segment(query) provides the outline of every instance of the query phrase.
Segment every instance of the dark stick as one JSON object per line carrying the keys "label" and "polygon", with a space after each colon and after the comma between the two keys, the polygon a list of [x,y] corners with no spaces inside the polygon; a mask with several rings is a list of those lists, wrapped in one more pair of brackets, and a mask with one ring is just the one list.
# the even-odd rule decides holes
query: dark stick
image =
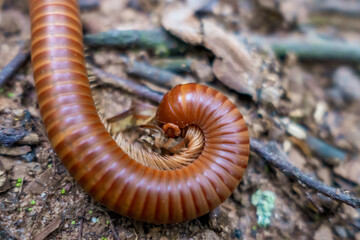
{"label": "dark stick", "polygon": [[132,93],[140,97],[145,98],[155,103],[160,103],[161,99],[162,101],[163,94],[159,92],[154,91],[147,87],[130,80],[123,79],[113,74],[108,73],[96,67],[92,66],[91,69],[95,75],[96,75],[100,78],[106,78],[111,79],[114,84],[128,92]]}
{"label": "dark stick", "polygon": [[111,230],[112,230],[114,239],[119,240],[120,240],[120,239],[116,231],[112,220],[108,213],[105,211],[104,210],[105,215],[109,218],[109,222]]}
{"label": "dark stick", "polygon": [[152,30],[113,30],[106,32],[85,35],[84,41],[87,46],[94,47],[115,47],[123,49],[143,49],[152,51],[155,55],[168,55],[172,53],[180,54],[184,52],[191,47],[180,40],[172,36],[164,30],[160,29],[154,29]]}
{"label": "dark stick", "polygon": [[80,0],[78,1],[80,9],[83,10],[90,10],[95,9],[99,7],[99,0]]}
{"label": "dark stick", "polygon": [[359,16],[360,12],[360,3],[356,1],[346,2],[346,3],[335,0],[332,0],[328,1],[323,1],[321,2],[315,1],[312,3],[310,8],[311,12],[322,13],[327,13],[327,14],[331,13],[340,14],[346,16],[350,16],[355,18]]}
{"label": "dark stick", "polygon": [[268,37],[257,35],[253,35],[247,36],[239,35],[239,40],[246,43],[250,43],[261,49],[264,49],[264,45],[270,47],[277,56],[283,58],[289,53],[295,53],[299,59],[304,60],[335,61],[339,61],[360,62],[360,50],[358,47],[360,43],[355,41],[350,42],[338,40],[331,40],[318,37],[309,36],[301,37],[286,37],[276,36]]}
{"label": "dark stick", "polygon": [[251,149],[259,155],[264,160],[269,164],[280,170],[283,174],[290,178],[297,180],[301,184],[322,194],[334,200],[342,202],[351,206],[355,208],[360,208],[360,199],[345,191],[341,189],[335,188],[328,186],[322,182],[314,179],[308,175],[304,173],[294,166],[287,160],[287,156],[280,150],[277,147],[275,143],[264,144],[257,140],[251,138],[250,143]]}
{"label": "dark stick", "polygon": [[19,52],[0,72],[0,87],[7,81],[12,77],[13,77],[18,69],[26,62],[30,55],[30,52],[29,47],[27,43],[25,43],[21,48]]}
{"label": "dark stick", "polygon": [[84,217],[84,213],[83,213],[80,220],[80,227],[79,231],[78,240],[82,240],[83,238],[83,227]]}
{"label": "dark stick", "polygon": [[341,162],[343,162],[348,158],[347,153],[327,143],[322,140],[315,137],[308,133],[307,132],[307,136],[306,141],[310,149],[315,153],[328,164],[333,165],[335,165]]}
{"label": "dark stick", "polygon": [[171,72],[180,73],[190,73],[191,71],[191,65],[193,61],[192,59],[188,58],[169,58],[165,59],[160,59],[154,60],[153,59],[152,64],[157,67]]}
{"label": "dark stick", "polygon": [[7,147],[11,146],[16,142],[23,138],[27,135],[29,134],[29,132],[23,129],[9,128],[7,128],[0,126],[0,144]]}
{"label": "dark stick", "polygon": [[115,240],[120,240],[120,239],[116,231],[112,220],[110,216],[106,210],[105,210],[101,207],[94,207],[105,214],[109,221],[111,231],[113,232],[113,236]]}
{"label": "dark stick", "polygon": [[288,134],[289,134],[301,141],[305,141],[311,150],[313,152],[319,157],[326,163],[333,166],[345,161],[348,157],[348,154],[344,151],[338,148],[327,143],[323,140],[315,137],[310,133],[306,129],[306,128],[299,124],[292,121],[287,118],[282,118],[281,123],[285,128]]}
{"label": "dark stick", "polygon": [[126,65],[126,69],[128,74],[146,79],[150,80],[153,83],[159,86],[164,87],[172,88],[179,84],[183,84],[189,81],[186,80],[186,79],[180,76],[170,72],[166,70],[160,69],[156,67],[140,62],[134,60],[130,60],[130,59],[126,57],[122,57],[123,60]]}

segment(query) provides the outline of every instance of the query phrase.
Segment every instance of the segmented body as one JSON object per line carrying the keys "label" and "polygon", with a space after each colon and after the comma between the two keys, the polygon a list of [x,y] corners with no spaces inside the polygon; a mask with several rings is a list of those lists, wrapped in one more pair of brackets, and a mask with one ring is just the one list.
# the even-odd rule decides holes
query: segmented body
{"label": "segmented body", "polygon": [[202,130],[205,140],[203,151],[198,158],[188,165],[178,169],[163,171],[145,166],[130,158],[116,143],[101,123],[91,93],[85,63],[82,39],[82,29],[77,2],[73,0],[29,0],[32,31],[32,61],[34,76],[40,111],[51,143],[56,153],[70,173],[82,187],[87,192],[97,201],[119,214],[143,221],[155,223],[167,223],[180,222],[196,218],[210,211],[227,199],[239,183],[247,166],[249,151],[249,140],[247,128],[242,116],[234,104],[219,92],[206,86],[194,84],[179,85],[166,94],[158,108],[157,119],[161,124],[172,123],[182,128],[191,125],[196,125]]}

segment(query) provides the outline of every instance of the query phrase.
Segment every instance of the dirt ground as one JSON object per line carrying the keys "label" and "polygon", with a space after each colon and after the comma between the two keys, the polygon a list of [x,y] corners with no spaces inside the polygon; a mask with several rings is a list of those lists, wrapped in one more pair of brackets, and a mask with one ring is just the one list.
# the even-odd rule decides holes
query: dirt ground
{"label": "dirt ground", "polygon": [[[360,1],[346,0],[347,4],[340,5],[331,0],[319,5],[316,0],[255,0],[221,0],[182,1],[142,0],[104,0],[99,3],[91,0],[96,5],[81,10],[85,36],[110,30],[147,30],[162,29],[161,33],[171,33],[184,46],[171,49],[167,44],[145,47],[124,46],[120,48],[86,45],[89,73],[93,75],[93,94],[105,119],[109,119],[137,105],[145,104],[156,106],[153,102],[124,90],[112,79],[104,79],[94,74],[93,66],[127,80],[143,84],[159,93],[165,93],[170,86],[157,86],[147,76],[131,72],[128,61],[148,64],[173,75],[164,75],[171,83],[196,82],[209,85],[221,91],[237,105],[247,122],[251,138],[263,141],[275,141],[286,154],[293,165],[309,175],[331,186],[347,190],[360,197],[360,77],[359,73],[360,49]],[[77,184],[56,156],[49,142],[39,113],[30,60],[29,58],[4,85],[0,86],[0,239],[117,239],[266,239],[349,239],[360,240],[360,211],[340,202],[335,201],[288,178],[280,171],[266,164],[261,157],[252,152],[245,176],[231,197],[213,211],[197,219],[180,224],[158,225],[143,223],[113,213],[92,200]],[[4,68],[17,54],[30,36],[29,14],[26,1],[0,0],[0,69]],[[135,116],[131,116],[113,125],[113,132],[139,123]],[[172,68],[163,63],[181,61],[182,65]],[[257,205],[255,193],[264,194]],[[261,222],[263,213],[270,222]],[[313,50],[305,44],[311,42]]]}

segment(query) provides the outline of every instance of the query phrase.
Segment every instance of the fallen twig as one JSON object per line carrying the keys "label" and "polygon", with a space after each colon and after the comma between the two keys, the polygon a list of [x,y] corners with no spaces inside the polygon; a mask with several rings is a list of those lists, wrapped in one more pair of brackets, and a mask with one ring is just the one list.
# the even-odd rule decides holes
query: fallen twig
{"label": "fallen twig", "polygon": [[12,77],[14,76],[16,72],[26,61],[30,56],[30,51],[29,46],[26,42],[21,48],[18,54],[0,71],[0,87],[7,81]]}
{"label": "fallen twig", "polygon": [[153,59],[152,64],[157,67],[171,72],[180,73],[187,73],[191,72],[191,65],[193,61],[193,59],[187,58],[169,58],[165,59],[160,59],[154,60]]}
{"label": "fallen twig", "polygon": [[83,229],[84,221],[85,209],[85,207],[82,211],[80,218],[80,226],[78,238],[80,240],[84,239],[83,238]]}
{"label": "fallen twig", "polygon": [[122,57],[123,60],[126,65],[127,71],[128,74],[147,79],[151,80],[151,82],[159,86],[171,88],[174,87],[179,84],[183,84],[190,81],[180,76],[170,72],[166,70],[160,69],[156,67],[130,59],[126,57]]}
{"label": "fallen twig", "polygon": [[31,147],[29,146],[23,146],[9,147],[1,146],[0,144],[0,154],[10,156],[22,156],[30,152],[31,151]]}
{"label": "fallen twig", "polygon": [[301,190],[304,194],[308,201],[311,202],[311,203],[316,209],[319,213],[323,213],[324,211],[323,207],[320,206],[312,197],[308,190],[309,189],[307,189],[301,184],[300,183],[300,188]]}
{"label": "fallen twig", "polygon": [[207,61],[201,61],[193,59],[185,58],[174,58],[160,59],[152,61],[150,65],[146,63],[135,61],[123,56],[123,60],[126,65],[126,69],[128,74],[140,77],[149,80],[150,82],[162,87],[165,86],[171,88],[179,84],[183,84],[189,82],[193,82],[194,80],[190,78],[182,77],[176,73],[191,73],[197,79],[202,82],[209,82],[213,80],[213,74],[212,69],[210,65]]}
{"label": "fallen twig", "polygon": [[330,0],[326,1],[322,1],[320,2],[316,1],[312,2],[310,9],[311,12],[319,12],[328,14],[330,13],[341,14],[345,16],[358,17],[359,17],[360,11],[360,3],[356,1],[347,1],[345,5],[344,2],[340,2],[336,0]]}
{"label": "fallen twig", "polygon": [[294,122],[287,118],[280,118],[279,124],[283,125],[286,129],[287,133],[302,141],[306,142],[308,147],[310,148],[312,152],[318,156],[326,163],[330,165],[337,165],[342,162],[343,162],[348,158],[348,154],[344,151],[338,148],[327,143],[320,139],[313,136],[302,126]]}
{"label": "fallen twig", "polygon": [[[51,179],[49,179],[49,184],[44,184],[44,187],[46,187],[46,190],[45,195],[42,200],[41,205],[40,211],[38,212],[35,220],[32,225],[32,229],[30,233],[31,235],[35,237],[33,234],[39,221],[41,215],[44,209],[47,202],[47,200],[50,194],[50,192],[53,188],[55,181],[55,170],[54,168],[53,174],[53,178]],[[36,182],[39,183],[40,185],[40,182]]]}
{"label": "fallen twig", "polygon": [[158,92],[154,91],[149,88],[139,84],[133,81],[123,79],[113,74],[108,73],[94,66],[91,67],[92,72],[100,78],[107,78],[111,79],[113,83],[117,86],[129,92],[137,95],[143,98],[145,98],[153,102],[158,103],[160,102],[162,98],[162,94]]}
{"label": "fallen twig", "polygon": [[355,208],[360,208],[360,199],[349,193],[341,189],[328,186],[322,182],[315,179],[304,173],[289,162],[286,155],[278,149],[275,143],[266,144],[266,145],[259,141],[251,138],[250,143],[251,149],[255,152],[264,160],[269,164],[280,170],[283,174],[290,178],[297,180],[301,184],[322,194],[334,200],[342,202],[351,206]]}
{"label": "fallen twig", "polygon": [[90,10],[98,8],[100,3],[99,0],[79,0],[79,6],[81,10]]}
{"label": "fallen twig", "polygon": [[161,29],[155,29],[153,30],[113,30],[106,32],[85,35],[84,40],[85,44],[91,47],[115,47],[125,49],[143,49],[152,51],[154,54],[159,55],[178,54],[184,52],[192,46],[186,44],[180,40],[172,36],[165,31]]}
{"label": "fallen twig", "polygon": [[332,60],[345,61],[353,61],[357,62],[360,61],[360,55],[359,42],[349,42],[338,40],[331,40],[319,37],[310,36],[302,37],[282,37],[278,36],[268,37],[257,35],[253,35],[247,36],[239,35],[238,39],[243,42],[250,43],[262,49],[266,46],[270,47],[278,57],[284,58],[288,53],[295,53],[299,59],[306,60],[313,60],[328,61]]}
{"label": "fallen twig", "polygon": [[99,207],[95,207],[95,208],[104,213],[109,220],[109,224],[112,232],[113,232],[113,236],[115,240],[120,240],[120,239],[116,231],[111,218],[107,211],[106,212],[103,208]]}

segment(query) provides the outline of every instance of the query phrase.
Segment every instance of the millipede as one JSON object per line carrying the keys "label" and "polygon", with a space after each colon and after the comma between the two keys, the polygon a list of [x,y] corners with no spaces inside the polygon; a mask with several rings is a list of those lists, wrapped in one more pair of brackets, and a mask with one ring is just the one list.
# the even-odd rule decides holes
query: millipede
{"label": "millipede", "polygon": [[[158,166],[129,156],[117,143],[104,126],[99,116],[92,96],[85,63],[81,20],[77,0],[29,0],[31,23],[31,45],[33,73],[41,116],[51,143],[57,155],[73,177],[84,190],[97,201],[118,214],[142,221],[159,224],[183,222],[203,215],[215,208],[228,198],[238,185],[247,166],[249,155],[249,139],[247,127],[243,117],[235,105],[220,92],[208,86],[192,83],[177,86],[165,94],[156,112],[156,121],[168,132],[185,132],[197,128],[203,140],[200,145],[201,151],[195,155],[193,160],[176,166]],[[180,154],[166,156],[164,161],[181,162]],[[152,158],[152,153],[147,153],[148,158]],[[132,156],[143,156],[136,153]]]}

